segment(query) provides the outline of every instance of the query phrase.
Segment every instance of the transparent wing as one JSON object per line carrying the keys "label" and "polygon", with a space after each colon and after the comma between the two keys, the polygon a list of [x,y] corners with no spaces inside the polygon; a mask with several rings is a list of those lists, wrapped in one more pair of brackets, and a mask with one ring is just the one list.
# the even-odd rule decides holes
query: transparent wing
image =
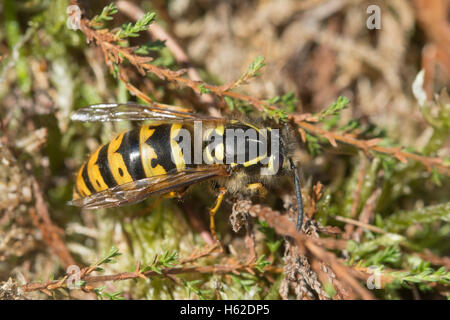
{"label": "transparent wing", "polygon": [[161,104],[147,105],[143,105],[132,103],[124,103],[122,104],[115,103],[111,104],[104,104],[92,105],[88,107],[77,110],[70,118],[75,121],[92,122],[101,121],[99,122],[116,121],[129,120],[133,121],[148,120],[170,122],[178,122],[193,121],[197,120],[202,121],[224,121],[224,118],[218,118],[194,113],[187,111],[190,109],[167,106]]}
{"label": "transparent wing", "polygon": [[171,174],[160,175],[135,181],[110,188],[106,190],[81,198],[70,201],[69,204],[87,209],[93,209],[115,207],[139,202],[147,198],[152,195],[167,193],[193,184],[213,178],[228,175],[228,173],[225,166],[216,166],[212,165],[189,169]]}

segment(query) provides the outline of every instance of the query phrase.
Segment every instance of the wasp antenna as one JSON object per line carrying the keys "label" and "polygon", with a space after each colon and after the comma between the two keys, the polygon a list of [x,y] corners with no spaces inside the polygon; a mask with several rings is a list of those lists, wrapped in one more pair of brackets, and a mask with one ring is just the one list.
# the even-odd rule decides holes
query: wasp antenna
{"label": "wasp antenna", "polygon": [[302,230],[303,218],[304,211],[303,207],[303,203],[301,190],[300,179],[298,173],[297,167],[296,166],[291,158],[289,158],[290,165],[292,170],[294,174],[294,179],[296,196],[297,200],[297,221],[296,226],[297,230],[301,231]]}

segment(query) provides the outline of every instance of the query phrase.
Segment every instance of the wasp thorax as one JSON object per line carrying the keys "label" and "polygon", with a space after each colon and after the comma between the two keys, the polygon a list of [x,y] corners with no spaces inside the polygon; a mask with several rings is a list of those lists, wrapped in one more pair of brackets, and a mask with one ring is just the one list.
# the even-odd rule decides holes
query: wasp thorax
{"label": "wasp thorax", "polygon": [[214,164],[219,165],[225,164],[233,168],[237,167],[251,170],[260,169],[262,175],[273,175],[277,173],[283,160],[281,153],[279,129],[264,128],[260,129],[249,124],[238,122],[233,122],[228,124],[210,125],[205,125],[200,121],[195,121],[193,128],[185,127],[180,129],[174,141],[180,149],[180,153],[183,155],[185,163],[189,165],[199,165],[203,164],[210,165]]}

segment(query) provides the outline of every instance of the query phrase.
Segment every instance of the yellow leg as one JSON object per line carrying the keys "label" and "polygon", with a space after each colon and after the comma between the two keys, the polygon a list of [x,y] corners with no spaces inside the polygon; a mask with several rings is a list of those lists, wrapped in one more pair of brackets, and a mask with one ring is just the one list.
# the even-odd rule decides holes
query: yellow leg
{"label": "yellow leg", "polygon": [[253,184],[248,184],[247,187],[248,190],[253,193],[253,192],[257,191],[261,197],[265,197],[267,195],[267,191],[261,183],[251,183]]}
{"label": "yellow leg", "polygon": [[186,192],[187,188],[183,188],[175,191],[172,191],[163,195],[161,195],[165,198],[181,198],[184,194]]}
{"label": "yellow leg", "polygon": [[181,196],[177,193],[179,192],[173,191],[171,192],[170,192],[166,194],[162,195],[162,197],[168,199],[178,198]]}
{"label": "yellow leg", "polygon": [[223,200],[225,193],[226,195],[227,189],[225,188],[219,188],[219,193],[216,200],[215,206],[209,210],[210,218],[210,227],[211,233],[215,241],[219,240],[217,238],[215,227],[215,224],[214,217],[220,207]]}

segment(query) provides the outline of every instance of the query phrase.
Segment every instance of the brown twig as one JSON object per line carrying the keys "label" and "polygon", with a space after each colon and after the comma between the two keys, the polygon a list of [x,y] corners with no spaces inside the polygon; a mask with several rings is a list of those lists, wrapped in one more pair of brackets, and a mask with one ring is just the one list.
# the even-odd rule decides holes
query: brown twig
{"label": "brown twig", "polygon": [[42,232],[44,240],[46,243],[54,252],[58,257],[63,267],[66,268],[71,265],[76,264],[65,244],[62,238],[63,238],[64,232],[55,225],[52,221],[45,201],[43,197],[39,186],[33,175],[31,179],[33,192],[36,200],[35,209],[31,208],[29,211],[35,226],[39,228]]}
{"label": "brown twig", "polygon": [[[361,166],[359,173],[358,179],[354,193],[351,214],[350,218],[354,220],[357,216],[360,202],[360,197],[367,168],[367,161],[365,158],[361,157],[362,164],[361,162],[360,166]],[[345,227],[344,239],[350,239],[354,230],[354,225],[352,224],[347,224]]]}
{"label": "brown twig", "polygon": [[[190,79],[194,81],[200,81],[202,80],[198,72],[194,66],[193,68],[192,62],[185,51],[178,43],[174,37],[162,27],[158,23],[154,22],[148,29],[148,33],[155,38],[165,42],[165,44],[173,55],[175,59],[182,67],[187,69],[187,74]],[[140,19],[144,16],[144,11],[132,2],[121,0],[116,2],[117,8],[132,19],[136,21]],[[209,94],[203,94],[199,96],[201,102],[211,106],[214,102],[213,96]],[[208,110],[211,115],[218,116],[217,111],[213,108],[209,106]]]}
{"label": "brown twig", "polygon": [[246,233],[245,239],[245,243],[248,250],[249,250],[249,254],[247,262],[249,264],[254,263],[257,257],[256,248],[256,244],[254,230],[253,222],[251,221],[252,217],[247,217],[244,224]]}
{"label": "brown twig", "polygon": [[347,218],[340,216],[333,216],[334,219],[345,223],[355,225],[372,231],[377,233],[381,233],[383,234],[388,233],[384,230],[379,228],[360,221],[349,218]]}
{"label": "brown twig", "polygon": [[215,243],[210,231],[209,230],[203,220],[199,217],[199,213],[198,213],[192,209],[191,205],[187,203],[183,203],[182,208],[183,206],[183,210],[187,215],[189,219],[188,219],[193,228],[199,233],[202,238],[208,245],[212,245]]}
{"label": "brown twig", "polygon": [[[360,214],[359,219],[360,222],[365,224],[368,225],[373,218],[374,216],[374,212],[377,202],[378,199],[381,193],[381,188],[377,188],[369,197],[367,200],[365,205]],[[367,228],[364,226],[359,226],[356,230],[354,234],[354,240],[358,239],[358,242],[362,235],[362,233],[364,228]]]}
{"label": "brown twig", "polygon": [[340,279],[344,282],[356,293],[364,299],[373,299],[372,294],[367,289],[363,288],[359,282],[355,279],[351,270],[340,261],[337,258],[334,254],[327,251],[323,248],[323,239],[317,239],[309,237],[297,231],[294,223],[285,216],[267,206],[253,205],[249,211],[250,215],[264,219],[278,234],[293,238],[297,246],[299,256],[304,256],[307,252],[311,253],[313,257],[319,259],[329,265]]}
{"label": "brown twig", "polygon": [[442,173],[450,176],[450,167],[446,166],[441,158],[428,157],[404,151],[402,147],[388,147],[378,146],[380,139],[364,140],[359,140],[348,134],[342,134],[325,130],[316,125],[303,121],[296,120],[297,115],[291,115],[291,117],[299,127],[317,136],[325,137],[329,141],[331,145],[335,146],[337,141],[354,146],[365,152],[366,155],[369,155],[369,151],[374,151],[383,154],[389,155],[404,163],[408,160],[414,160],[421,163],[430,171],[435,168]]}
{"label": "brown twig", "polygon": [[[85,284],[79,288],[86,291],[91,291],[95,288],[92,285],[96,283],[110,281],[120,281],[140,278],[145,279],[149,277],[168,277],[173,279],[172,275],[199,273],[203,274],[207,273],[220,274],[232,273],[237,274],[251,270],[254,274],[256,270],[254,262],[250,263],[239,263],[222,265],[204,266],[193,266],[183,267],[183,265],[193,263],[212,254],[218,247],[217,243],[211,246],[207,246],[202,250],[196,250],[187,258],[180,260],[177,266],[164,268],[158,272],[153,270],[141,271],[139,262],[133,272],[125,272],[108,275],[90,275],[99,266],[95,265],[82,269],[79,280],[85,281]],[[31,283],[23,285],[22,288],[25,292],[40,291],[51,295],[51,291],[61,288],[67,288],[67,279],[69,275],[65,275],[62,279],[51,281],[44,283]],[[278,273],[282,272],[281,268],[277,268],[272,266],[268,266],[263,270],[266,272]]]}
{"label": "brown twig", "polygon": [[[153,271],[147,271],[140,273],[135,271],[133,272],[126,272],[108,275],[94,276],[86,276],[80,279],[87,283],[85,289],[92,290],[91,284],[109,281],[119,281],[142,278],[153,277],[162,277],[171,275],[200,273],[203,274],[220,274],[245,272],[250,267],[243,264],[238,264],[236,265],[216,265],[212,266],[190,267],[178,268],[180,267],[168,268],[163,269],[160,273]],[[52,281],[45,283],[32,283],[22,286],[22,288],[25,292],[38,291],[43,291],[45,290],[50,291],[67,287],[65,281],[66,279],[63,278],[64,281],[58,280]],[[265,272],[271,272],[280,273],[282,269],[269,266],[265,268]]]}
{"label": "brown twig", "polygon": [[442,257],[437,256],[430,251],[431,250],[426,249],[423,253],[417,253],[416,255],[425,260],[430,262],[430,263],[434,265],[443,266],[447,269],[450,269],[450,257],[446,256]]}

